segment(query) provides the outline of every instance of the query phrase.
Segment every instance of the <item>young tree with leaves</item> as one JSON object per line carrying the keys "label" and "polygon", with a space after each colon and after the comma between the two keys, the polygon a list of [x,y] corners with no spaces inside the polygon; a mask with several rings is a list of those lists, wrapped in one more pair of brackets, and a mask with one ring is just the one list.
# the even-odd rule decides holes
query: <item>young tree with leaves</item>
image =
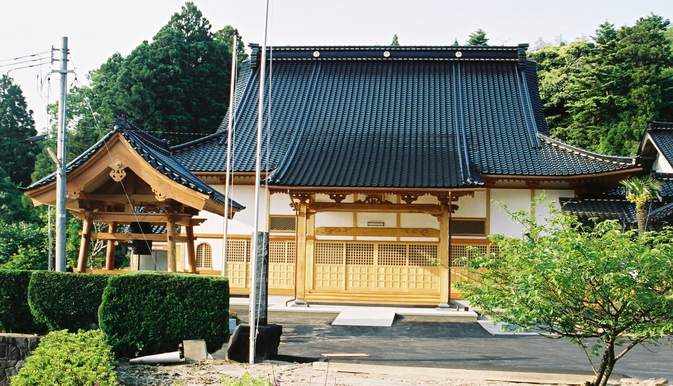
{"label": "young tree with leaves", "polygon": [[[499,256],[483,256],[466,262],[469,271],[477,277],[475,281],[462,282],[457,285],[471,305],[496,321],[505,322],[518,326],[520,330],[532,330],[551,338],[567,338],[581,347],[595,372],[592,386],[605,386],[619,359],[635,346],[645,342],[655,344],[673,335],[673,232],[650,232],[639,236],[632,230],[624,231],[616,221],[605,221],[592,227],[585,227],[573,217],[559,214],[557,209],[551,212],[555,217],[543,223],[523,211],[511,212],[512,218],[525,226],[528,238],[524,239],[495,235],[490,238],[499,248]],[[600,355],[600,361],[595,365],[592,358]]]}

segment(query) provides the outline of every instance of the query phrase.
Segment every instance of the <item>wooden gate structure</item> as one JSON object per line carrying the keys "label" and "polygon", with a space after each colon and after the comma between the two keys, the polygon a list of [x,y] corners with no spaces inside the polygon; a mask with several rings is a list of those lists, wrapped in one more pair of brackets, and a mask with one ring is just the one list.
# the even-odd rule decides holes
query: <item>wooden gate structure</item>
{"label": "wooden gate structure", "polygon": [[[162,241],[167,243],[168,271],[183,271],[176,266],[176,242],[186,242],[189,272],[195,273],[194,227],[206,220],[193,217],[203,210],[223,215],[225,197],[195,176],[172,157],[167,142],[154,137],[134,126],[124,118],[118,118],[112,131],[84,153],[68,164],[66,184],[67,199],[66,207],[74,216],[83,221],[83,227],[76,271],[84,273],[87,269],[90,241],[94,239],[107,240],[105,269],[109,271],[114,270],[114,257],[115,243],[127,243],[131,240],[150,241]],[[25,189],[25,194],[30,197],[35,205],[53,205],[56,201],[56,175],[52,174]],[[159,234],[143,231],[134,233],[120,232],[120,226],[134,223],[164,226],[167,232]],[[92,231],[94,222],[108,224],[108,233],[97,233]],[[245,208],[236,202],[228,200],[232,215]],[[185,236],[178,235],[177,226],[185,227]]]}

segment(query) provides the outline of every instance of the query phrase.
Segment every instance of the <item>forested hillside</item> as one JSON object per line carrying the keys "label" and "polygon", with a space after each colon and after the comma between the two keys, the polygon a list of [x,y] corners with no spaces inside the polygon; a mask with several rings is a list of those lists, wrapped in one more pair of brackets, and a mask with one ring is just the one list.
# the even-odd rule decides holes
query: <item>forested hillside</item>
{"label": "forested hillside", "polygon": [[655,14],[636,21],[634,25],[617,28],[608,22],[599,26],[591,40],[544,46],[530,53],[529,57],[537,63],[541,95],[548,124],[553,137],[590,150],[615,155],[634,155],[648,120],[673,121],[673,32],[668,21]]}

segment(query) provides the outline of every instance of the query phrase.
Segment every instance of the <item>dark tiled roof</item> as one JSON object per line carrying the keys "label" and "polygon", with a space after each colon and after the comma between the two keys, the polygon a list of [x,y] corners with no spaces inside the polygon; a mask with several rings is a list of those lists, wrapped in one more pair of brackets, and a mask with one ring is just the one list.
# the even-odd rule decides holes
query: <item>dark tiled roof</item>
{"label": "dark tiled roof", "polygon": [[660,151],[661,155],[673,166],[673,127],[669,128],[660,128],[648,130],[650,136],[657,147]]}
{"label": "dark tiled roof", "polygon": [[[120,133],[140,156],[156,170],[176,182],[200,193],[208,195],[211,199],[223,203],[224,199],[223,194],[213,189],[193,174],[176,159],[172,155],[166,141],[157,138],[140,129],[123,118],[118,118],[112,130],[89,149],[72,161],[66,167],[66,173],[70,173],[84,163],[98,151],[104,147],[106,142],[116,133]],[[24,190],[30,190],[49,183],[55,181],[57,173],[52,174],[36,182]],[[229,200],[230,205],[237,209],[244,209],[244,207],[233,200]]]}
{"label": "dark tiled roof", "polygon": [[606,220],[617,220],[625,227],[632,227],[636,221],[635,210],[635,205],[629,202],[624,198],[574,198],[562,202],[562,209],[564,213],[570,214],[575,216],[581,221],[585,223],[592,223],[594,220],[598,222]]}
{"label": "dark tiled roof", "polygon": [[673,174],[657,173],[651,175],[662,183],[662,189],[659,196],[666,198],[673,198]]}
{"label": "dark tiled roof", "polygon": [[[575,176],[626,169],[634,166],[632,158],[606,156],[582,150],[549,138],[538,90],[535,64],[526,60],[524,47],[379,47],[274,47],[267,56],[273,58],[267,68],[266,94],[271,106],[271,134],[266,136],[268,122],[264,122],[262,152],[269,163],[268,169],[275,170],[270,179],[271,184],[286,186],[378,187],[467,187],[481,184],[480,174],[523,176]],[[233,171],[253,172],[257,117],[259,62],[259,47],[253,46],[251,58],[237,84],[237,124],[233,147],[235,156]],[[226,146],[218,147],[227,127],[225,118],[218,134],[173,149],[178,159],[194,171],[224,171]]]}

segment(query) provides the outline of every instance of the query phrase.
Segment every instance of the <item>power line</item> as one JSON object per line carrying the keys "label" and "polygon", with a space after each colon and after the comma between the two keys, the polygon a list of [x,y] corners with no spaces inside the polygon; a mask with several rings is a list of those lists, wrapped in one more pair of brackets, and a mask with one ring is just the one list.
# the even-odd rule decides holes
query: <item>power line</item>
{"label": "power line", "polygon": [[14,61],[25,58],[39,56],[39,55],[48,54],[52,52],[50,51],[46,51],[44,52],[33,54],[22,56],[17,57],[13,58],[5,59],[0,60],[0,62],[13,61]]}
{"label": "power line", "polygon": [[47,58],[38,57],[40,58],[37,58],[31,59],[5,64],[0,64],[0,67],[7,67],[12,66],[29,63],[36,62],[41,62]]}

